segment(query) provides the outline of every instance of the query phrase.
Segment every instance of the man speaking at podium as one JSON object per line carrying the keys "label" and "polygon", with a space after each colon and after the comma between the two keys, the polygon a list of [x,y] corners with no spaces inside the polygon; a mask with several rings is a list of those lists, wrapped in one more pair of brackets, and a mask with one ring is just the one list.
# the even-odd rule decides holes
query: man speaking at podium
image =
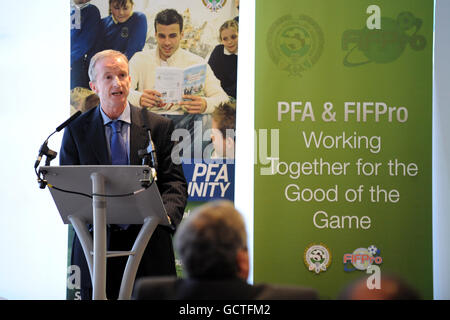
{"label": "man speaking at podium", "polygon": [[[128,59],[122,53],[112,50],[106,50],[96,54],[91,60],[89,68],[90,87],[100,97],[100,105],[84,113],[69,125],[65,130],[60,153],[60,165],[141,165],[137,150],[146,148],[149,142],[148,134],[143,125],[148,125],[151,132],[158,165],[157,172],[157,185],[173,228],[158,226],[150,239],[139,266],[137,277],[153,275],[176,275],[175,262],[171,235],[182,219],[187,198],[187,186],[181,165],[175,165],[171,159],[171,153],[174,143],[170,140],[174,126],[170,119],[148,112],[143,116],[140,108],[130,105],[127,100],[131,82],[128,66]],[[130,250],[142,225],[110,225],[108,232],[108,250],[117,251]],[[108,258],[107,267],[106,294],[109,299],[117,299],[127,257]],[[81,270],[81,299],[92,299],[92,286],[89,271],[79,239],[75,234],[72,252],[72,265],[78,265]]]}

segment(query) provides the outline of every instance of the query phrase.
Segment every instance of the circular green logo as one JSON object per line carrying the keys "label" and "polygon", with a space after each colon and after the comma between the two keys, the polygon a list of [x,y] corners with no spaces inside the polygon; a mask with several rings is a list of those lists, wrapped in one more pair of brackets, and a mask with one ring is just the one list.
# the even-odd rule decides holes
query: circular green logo
{"label": "circular green logo", "polygon": [[342,39],[342,46],[344,50],[348,50],[343,62],[344,65],[350,67],[358,66],[372,62],[377,63],[390,63],[396,60],[401,56],[408,45],[415,51],[422,50],[426,47],[426,38],[418,33],[422,25],[422,20],[417,18],[412,14],[408,12],[401,12],[396,19],[381,17],[381,29],[370,30],[365,27],[359,30],[348,30],[344,32]]}
{"label": "circular green logo", "polygon": [[324,45],[324,38],[322,30],[312,18],[304,15],[295,16],[291,15],[286,15],[276,20],[269,29],[267,36],[267,48],[272,61],[281,69],[289,72],[290,75],[300,76],[314,65],[319,59],[322,53]]}

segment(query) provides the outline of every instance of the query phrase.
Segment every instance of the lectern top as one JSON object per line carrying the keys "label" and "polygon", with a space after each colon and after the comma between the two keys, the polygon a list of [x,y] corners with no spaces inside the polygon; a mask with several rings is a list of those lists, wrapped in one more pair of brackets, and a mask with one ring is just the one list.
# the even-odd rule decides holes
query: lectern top
{"label": "lectern top", "polygon": [[[162,225],[170,225],[156,182],[151,183],[149,188],[133,195],[117,197],[115,196],[133,193],[142,189],[141,180],[149,178],[150,166],[96,166],[90,165],[88,166],[44,166],[39,169],[48,183],[60,189],[91,195],[92,191],[92,183],[91,175],[96,172],[104,179],[106,195],[114,195],[114,197],[105,197],[107,209],[107,224],[142,224],[145,218],[149,216],[159,217]],[[62,219],[65,224],[69,224],[68,216],[73,215],[78,217],[87,223],[92,223],[93,206],[91,198],[78,194],[69,193],[50,188],[51,193]]]}

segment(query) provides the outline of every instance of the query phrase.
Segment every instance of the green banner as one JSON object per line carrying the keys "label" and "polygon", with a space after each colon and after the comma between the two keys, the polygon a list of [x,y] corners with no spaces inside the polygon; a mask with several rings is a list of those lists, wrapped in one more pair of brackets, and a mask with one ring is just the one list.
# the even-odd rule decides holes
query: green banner
{"label": "green banner", "polygon": [[414,0],[378,1],[353,0],[337,1],[315,0],[256,1],[255,114],[255,137],[254,281],[304,285],[317,288],[322,298],[336,298],[341,290],[354,279],[366,276],[368,289],[379,290],[379,276],[385,274],[398,275],[419,291],[423,298],[432,299],[432,99],[433,1]]}

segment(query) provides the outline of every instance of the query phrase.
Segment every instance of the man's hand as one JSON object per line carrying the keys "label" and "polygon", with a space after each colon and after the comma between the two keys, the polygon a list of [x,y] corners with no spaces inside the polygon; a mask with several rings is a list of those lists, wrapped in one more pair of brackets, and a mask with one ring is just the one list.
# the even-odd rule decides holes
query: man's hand
{"label": "man's hand", "polygon": [[161,107],[162,103],[162,100],[160,99],[161,95],[158,91],[154,90],[144,90],[141,96],[140,101],[140,105],[143,107],[152,108],[157,107]]}
{"label": "man's hand", "polygon": [[207,103],[205,99],[199,96],[191,95],[183,95],[182,98],[192,100],[190,101],[180,101],[179,103],[188,113],[193,114],[199,114],[205,112],[207,105]]}

